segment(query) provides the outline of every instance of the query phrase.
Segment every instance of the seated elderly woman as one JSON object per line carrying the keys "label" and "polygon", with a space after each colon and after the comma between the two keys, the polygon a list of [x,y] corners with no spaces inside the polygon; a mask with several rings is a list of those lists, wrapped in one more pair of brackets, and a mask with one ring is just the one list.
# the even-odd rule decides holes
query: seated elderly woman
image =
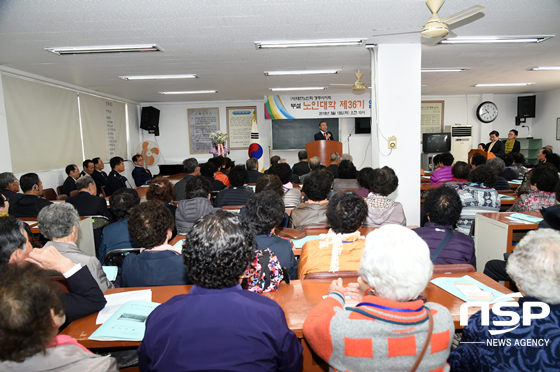
{"label": "seated elderly woman", "polygon": [[177,207],[172,203],[174,199],[174,186],[168,179],[164,177],[159,176],[154,178],[150,184],[150,186],[146,194],[146,200],[158,200],[164,203],[171,213],[174,218]]}
{"label": "seated elderly woman", "polygon": [[353,163],[349,160],[343,160],[339,162],[338,173],[338,178],[334,179],[333,187],[333,191],[337,192],[342,189],[358,189],[360,186],[356,178],[357,175],[356,168]]}
{"label": "seated elderly woman", "polygon": [[[370,233],[367,237],[357,283],[352,283],[345,289],[341,279],[334,280],[329,289],[329,295],[311,310],[303,325],[304,338],[314,351],[336,371],[375,371],[379,370],[410,371],[417,360],[421,361],[422,371],[448,370],[447,361],[454,334],[454,324],[448,309],[436,303],[427,303],[419,296],[430,280],[433,268],[427,244],[412,231],[399,225],[387,225]],[[361,302],[354,307],[345,307],[345,293]],[[432,329],[431,338],[427,340],[428,331]]]}
{"label": "seated elderly woman", "polygon": [[369,167],[365,167],[358,172],[357,181],[360,187],[358,190],[354,191],[355,193],[364,198],[366,198],[369,194],[370,193],[369,186],[368,182],[369,178],[373,172],[373,168]]}
{"label": "seated elderly woman", "polygon": [[[490,311],[489,318],[489,326],[481,326],[481,318],[483,314],[479,311],[470,317],[458,347],[451,352],[449,362],[453,371],[490,371],[494,370],[507,371],[558,371],[558,345],[560,341],[560,273],[560,232],[549,229],[540,229],[528,233],[517,245],[507,264],[507,272],[515,282],[523,297],[512,307],[502,306],[503,316]],[[514,313],[518,320],[515,327],[506,333],[490,334],[493,330],[507,329],[515,326],[496,326],[498,322],[510,321],[512,317],[505,312]],[[546,344],[541,346],[518,344],[518,342],[546,340]],[[491,340],[503,346],[496,347],[481,341]],[[536,306],[530,311],[526,311],[526,306],[532,304]],[[523,319],[531,314],[531,319]],[[550,312],[546,309],[547,304]]]}
{"label": "seated elderly woman", "polygon": [[457,231],[469,235],[472,223],[474,220],[476,213],[483,212],[500,212],[501,203],[498,192],[493,188],[497,180],[497,174],[489,165],[479,165],[469,175],[469,181],[472,183],[468,186],[463,186],[459,188],[455,187],[461,200],[463,207],[457,226]]}
{"label": "seated elderly woman", "polygon": [[431,259],[434,264],[472,264],[476,269],[476,261],[474,241],[471,237],[453,231],[462,211],[462,204],[456,190],[449,187],[444,186],[429,190],[423,205],[423,209],[426,213],[429,221],[422,227],[413,230],[428,244],[430,251]]}
{"label": "seated elderly woman", "polygon": [[65,203],[55,203],[44,208],[39,212],[38,219],[38,227],[42,235],[49,240],[44,247],[54,246],[62,255],[70,259],[73,263],[87,266],[89,270],[103,292],[109,288],[113,288],[113,285],[107,278],[98,259],[85,253],[78,248],[76,244],[80,219],[77,211],[71,204]]}
{"label": "seated elderly woman", "polygon": [[302,197],[301,190],[294,188],[292,182],[290,181],[292,176],[292,171],[290,167],[287,163],[278,163],[271,166],[269,170],[269,174],[275,175],[279,177],[283,185],[284,193],[283,199],[285,206],[289,207],[293,206],[297,206],[302,202]]}
{"label": "seated elderly woman", "polygon": [[104,264],[105,255],[109,252],[117,249],[140,248],[140,245],[131,238],[128,231],[128,218],[131,209],[139,204],[141,200],[135,189],[120,189],[111,195],[109,201],[111,208],[111,212],[115,216],[116,222],[110,225],[106,226],[103,230],[98,256],[99,261]]}
{"label": "seated elderly woman", "polygon": [[191,284],[184,266],[180,248],[176,248],[168,244],[171,237],[174,224],[172,215],[162,202],[153,200],[141,204],[131,210],[128,225],[130,236],[143,247],[140,254],[131,253],[127,255],[123,263],[122,270],[121,286],[126,287],[153,286],[174,285]]}
{"label": "seated elderly woman", "polygon": [[302,279],[309,273],[321,272],[356,271],[359,267],[365,240],[361,239],[359,229],[362,225],[367,214],[367,207],[363,198],[355,194],[338,192],[330,200],[327,208],[326,215],[331,227],[329,231],[323,239],[308,241],[303,247],[299,262],[298,277]]}
{"label": "seated elderly woman", "polygon": [[471,170],[469,166],[466,162],[461,161],[457,161],[452,167],[452,172],[453,178],[451,181],[446,183],[446,186],[458,185],[460,186],[465,185],[469,185],[470,183],[468,180],[469,175]]}
{"label": "seated elderly woman", "polygon": [[555,189],[559,179],[558,172],[555,167],[551,165],[547,162],[536,166],[532,171],[530,180],[531,186],[530,185],[531,191],[527,194],[523,194],[507,212],[518,212],[539,211],[543,208],[551,207],[557,204]]}
{"label": "seated elderly woman", "polygon": [[215,205],[219,207],[235,205],[244,205],[249,197],[253,194],[253,190],[249,188],[245,188],[244,186],[248,181],[248,173],[244,166],[240,165],[241,166],[235,166],[229,173],[229,181],[231,186],[219,192],[216,198]]}
{"label": "seated elderly woman", "polygon": [[17,265],[11,264],[3,267],[0,271],[0,336],[0,371],[101,371],[114,372],[119,371],[116,360],[111,357],[97,355],[80,345],[75,339],[65,335],[57,335],[59,327],[65,322],[64,306],[58,285],[47,276],[45,271],[33,265]]}
{"label": "seated elderly woman", "polygon": [[193,176],[185,183],[185,191],[186,199],[179,201],[179,202],[175,216],[175,224],[178,234],[185,235],[189,232],[196,220],[201,217],[217,209],[213,206],[210,200],[211,198],[212,186],[210,182],[207,178],[200,176]]}
{"label": "seated elderly woman", "polygon": [[188,294],[176,296],[156,308],[147,319],[145,336],[138,350],[140,370],[179,371],[196,370],[217,371],[300,371],[302,364],[302,347],[297,337],[288,327],[281,307],[271,299],[253,292],[241,289],[240,278],[254,258],[255,247],[251,230],[243,216],[220,210],[204,216],[196,222],[188,235],[183,248],[184,263],[194,284]]}
{"label": "seated elderly woman", "polygon": [[[245,213],[248,220],[255,235],[255,241],[257,242],[259,249],[269,248],[277,257],[282,267],[287,268],[290,279],[297,279],[297,274],[298,262],[294,255],[290,241],[276,236],[272,236],[274,229],[284,220],[284,205],[281,196],[271,191],[262,191],[253,195],[247,202]],[[277,177],[272,175],[268,175],[260,178],[269,177]]]}
{"label": "seated elderly woman", "polygon": [[365,200],[368,207],[368,215],[364,227],[378,227],[387,224],[395,224],[406,225],[406,218],[402,204],[387,197],[397,189],[398,185],[398,178],[393,169],[386,166],[382,168],[374,169],[368,181],[370,193]]}
{"label": "seated elderly woman", "polygon": [[298,229],[308,225],[315,225],[328,224],[326,213],[327,207],[329,202],[327,198],[331,190],[331,180],[329,176],[330,172],[324,171],[314,171],[306,176],[302,189],[308,199],[305,203],[300,204],[290,213],[290,227]]}

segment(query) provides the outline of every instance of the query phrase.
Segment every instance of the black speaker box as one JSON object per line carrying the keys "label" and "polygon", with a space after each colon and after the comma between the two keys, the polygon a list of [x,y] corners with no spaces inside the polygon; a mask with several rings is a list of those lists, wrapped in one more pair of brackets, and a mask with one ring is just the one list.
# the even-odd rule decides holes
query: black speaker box
{"label": "black speaker box", "polygon": [[522,96],[518,97],[518,104],[517,109],[519,118],[534,118],[536,111],[536,96],[534,95],[532,96]]}
{"label": "black speaker box", "polygon": [[159,122],[160,110],[150,106],[151,107],[143,107],[141,113],[141,119],[140,128],[146,130],[150,133],[154,133],[157,137],[159,134]]}

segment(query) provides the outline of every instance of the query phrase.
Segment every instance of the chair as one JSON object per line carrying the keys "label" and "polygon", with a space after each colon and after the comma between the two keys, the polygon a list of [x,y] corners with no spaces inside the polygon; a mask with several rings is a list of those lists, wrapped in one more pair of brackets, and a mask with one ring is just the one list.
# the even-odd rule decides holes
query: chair
{"label": "chair", "polygon": [[317,225],[310,225],[304,226],[300,229],[302,230],[306,230],[321,229],[330,229],[331,227],[331,225],[325,224],[319,224]]}
{"label": "chair", "polygon": [[72,191],[71,191],[69,196],[71,197],[77,195],[79,192],[79,190],[74,190]]}
{"label": "chair", "polygon": [[57,194],[60,195],[58,196],[63,195],[62,192],[62,185],[58,186],[57,187]]}
{"label": "chair", "polygon": [[140,248],[129,248],[125,249],[117,249],[107,252],[104,258],[104,265],[122,267],[125,257],[130,253],[140,253]]}
{"label": "chair", "polygon": [[110,224],[110,222],[108,218],[104,216],[100,215],[96,215],[92,216],[87,216],[92,218],[93,228],[93,229],[97,229],[102,228]]}
{"label": "chair", "polygon": [[245,206],[243,205],[231,205],[227,206],[222,206],[221,209],[233,212],[239,213],[239,211]]}
{"label": "chair", "polygon": [[105,190],[105,186],[101,186],[101,193],[102,191],[103,198],[107,198],[107,196]]}
{"label": "chair", "polygon": [[58,198],[55,200],[61,200],[63,201],[67,199],[68,197],[67,195],[63,194],[56,197]]}
{"label": "chair", "polygon": [[467,264],[445,264],[443,265],[434,265],[433,272],[435,274],[461,273],[473,272],[477,272],[473,265]]}
{"label": "chair", "polygon": [[340,278],[356,278],[360,276],[358,272],[359,271],[340,271],[338,272],[325,272],[309,273],[303,278],[304,280],[309,279],[327,279],[332,280]]}
{"label": "chair", "polygon": [[43,189],[43,195],[45,198],[46,199],[50,201],[57,200],[57,195],[54,189],[52,188],[46,188],[48,189]]}
{"label": "chair", "polygon": [[216,199],[219,192],[220,191],[212,191],[211,194],[211,200],[210,198],[212,205],[216,205],[214,204]]}

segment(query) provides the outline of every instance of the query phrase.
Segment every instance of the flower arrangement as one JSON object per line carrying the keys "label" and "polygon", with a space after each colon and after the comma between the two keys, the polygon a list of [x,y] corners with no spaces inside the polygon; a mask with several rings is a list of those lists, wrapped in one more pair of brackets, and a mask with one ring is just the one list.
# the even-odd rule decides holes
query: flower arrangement
{"label": "flower arrangement", "polygon": [[213,148],[210,152],[213,154],[224,156],[229,153],[229,151],[224,145],[228,138],[228,134],[220,131],[216,131],[218,132],[212,133],[210,135],[210,140],[211,138]]}

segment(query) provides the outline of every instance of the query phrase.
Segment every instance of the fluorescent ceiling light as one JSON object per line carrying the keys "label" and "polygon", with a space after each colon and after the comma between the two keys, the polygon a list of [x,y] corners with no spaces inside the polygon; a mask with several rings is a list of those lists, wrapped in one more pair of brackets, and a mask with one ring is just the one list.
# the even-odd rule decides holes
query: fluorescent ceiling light
{"label": "fluorescent ceiling light", "polygon": [[534,71],[539,71],[556,70],[560,70],[560,66],[538,66],[540,67],[535,67],[529,70]]}
{"label": "fluorescent ceiling light", "polygon": [[527,36],[522,35],[520,36],[491,36],[469,37],[457,37],[441,40],[438,44],[481,44],[507,43],[539,43],[543,41],[548,40],[556,35]]}
{"label": "fluorescent ceiling light", "polygon": [[421,72],[462,72],[467,70],[470,68],[423,68],[422,67]]}
{"label": "fluorescent ceiling light", "polygon": [[312,90],[323,90],[326,88],[324,87],[291,87],[287,88],[269,88],[270,91],[293,91]]}
{"label": "fluorescent ceiling light", "polygon": [[159,92],[159,94],[170,95],[174,94],[178,95],[185,94],[203,94],[216,93],[219,91],[215,90],[201,90],[199,91],[173,91],[163,92]]}
{"label": "fluorescent ceiling light", "polygon": [[197,78],[199,77],[195,74],[182,74],[178,75],[151,75],[129,76],[119,76],[119,78],[126,80],[147,80],[168,79],[186,79]]}
{"label": "fluorescent ceiling light", "polygon": [[496,84],[477,84],[473,86],[476,87],[502,87],[521,86],[527,86],[536,84],[534,83],[498,83]]}
{"label": "fluorescent ceiling light", "polygon": [[426,85],[421,85],[421,89],[422,88],[426,87]]}
{"label": "fluorescent ceiling light", "polygon": [[120,45],[98,46],[65,47],[53,47],[43,48],[47,51],[60,55],[86,54],[109,53],[132,52],[156,52],[161,50],[157,45],[153,44],[144,44],[142,45]]}
{"label": "fluorescent ceiling light", "polygon": [[265,71],[264,74],[266,76],[276,76],[297,75],[302,75],[323,74],[337,74],[341,71],[338,69],[332,69],[330,70],[310,70],[288,71]]}
{"label": "fluorescent ceiling light", "polygon": [[356,39],[322,39],[314,40],[294,40],[272,41],[259,41],[255,42],[255,46],[257,50],[262,49],[289,48],[321,47],[348,46],[363,46],[367,38],[358,38]]}

